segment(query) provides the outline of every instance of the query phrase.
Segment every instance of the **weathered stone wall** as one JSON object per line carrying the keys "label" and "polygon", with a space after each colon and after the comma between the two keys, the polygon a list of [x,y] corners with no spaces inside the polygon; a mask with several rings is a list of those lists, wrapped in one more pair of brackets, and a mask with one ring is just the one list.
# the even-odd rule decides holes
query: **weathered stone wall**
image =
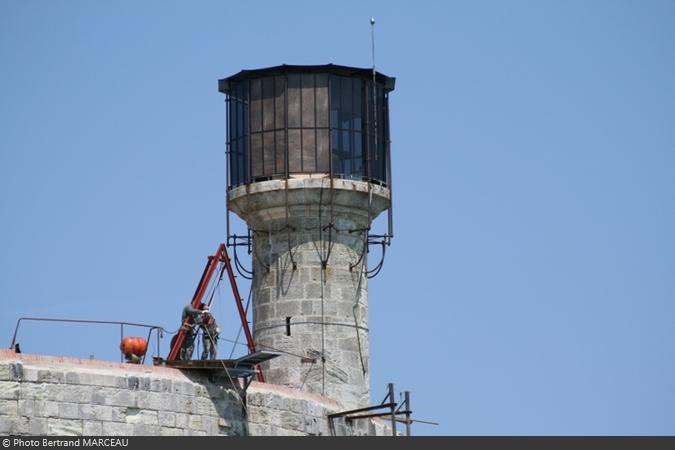
{"label": "weathered stone wall", "polygon": [[66,358],[40,357],[32,355],[11,355],[5,350],[5,356],[0,352],[0,434],[37,435],[246,435],[247,431],[238,395],[234,389],[211,383],[200,377],[190,378],[180,371],[159,367],[130,365]]}
{"label": "weathered stone wall", "polygon": [[[210,381],[202,376],[187,375],[176,369],[67,358],[17,354],[9,350],[0,350],[0,435],[99,435],[122,436],[145,435],[249,435],[258,436],[281,435],[330,435],[327,414],[345,409],[339,403],[326,397],[283,386],[253,382],[246,391],[243,406],[238,392],[225,380]],[[351,424],[339,419],[335,425],[336,435],[389,435],[387,423],[379,420],[360,420]]]}
{"label": "weathered stone wall", "polygon": [[253,232],[253,331],[256,344],[260,349],[279,349],[288,353],[263,365],[266,378],[274,384],[281,384],[339,399],[343,404],[355,407],[369,404],[367,277],[363,274],[368,255],[364,254],[364,241],[371,221],[389,205],[389,191],[385,188],[354,180],[331,180],[326,177],[306,177],[266,181],[236,188],[229,192],[229,207],[247,222]]}
{"label": "weathered stone wall", "polygon": [[[247,405],[249,417],[248,424],[250,435],[255,436],[331,436],[327,415],[339,411],[344,408],[332,399],[319,395],[284,386],[253,382],[247,392]],[[364,419],[348,422],[343,419],[335,419],[334,426],[336,436],[391,436],[391,429],[386,421],[375,419]]]}

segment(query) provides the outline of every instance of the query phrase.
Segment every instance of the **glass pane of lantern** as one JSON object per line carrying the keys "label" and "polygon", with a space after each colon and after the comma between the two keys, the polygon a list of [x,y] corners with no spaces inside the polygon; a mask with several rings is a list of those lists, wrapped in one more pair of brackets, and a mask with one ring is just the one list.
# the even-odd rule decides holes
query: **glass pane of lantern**
{"label": "glass pane of lantern", "polygon": [[342,82],[341,99],[341,107],[340,128],[345,129],[349,129],[351,124],[352,110],[352,79],[345,77]]}
{"label": "glass pane of lantern", "polygon": [[316,172],[316,152],[315,129],[302,129],[302,172]]}
{"label": "glass pane of lantern", "polygon": [[331,146],[332,168],[332,174],[341,174],[340,156],[339,155],[340,151],[340,147],[339,130],[331,130]]}
{"label": "glass pane of lantern", "polygon": [[351,128],[354,130],[361,131],[362,113],[363,108],[362,97],[362,91],[363,87],[361,79],[356,78],[352,80],[353,84],[353,96],[352,121]]}
{"label": "glass pane of lantern", "polygon": [[338,128],[339,122],[340,99],[341,97],[340,93],[341,87],[341,77],[335,76],[330,76],[330,101],[331,105],[330,118],[330,128]]}
{"label": "glass pane of lantern", "polygon": [[285,77],[277,76],[275,79],[275,128],[280,129],[285,127],[285,93],[286,87],[285,85],[286,81]]}
{"label": "glass pane of lantern", "polygon": [[239,168],[239,183],[243,183],[248,182],[248,168],[249,154],[247,146],[248,138],[244,137],[239,139],[239,148],[241,151],[240,155]]}
{"label": "glass pane of lantern", "polygon": [[317,172],[329,172],[329,159],[330,155],[329,148],[329,138],[328,140],[329,132],[327,129],[317,129],[317,141],[316,145],[317,151]]}
{"label": "glass pane of lantern", "polygon": [[263,163],[264,175],[271,175],[275,174],[275,150],[274,133],[273,131],[263,132],[263,149],[264,147],[263,156],[264,160]]}
{"label": "glass pane of lantern", "polygon": [[279,130],[281,131],[276,131],[276,171],[280,174],[285,173],[285,162],[286,136],[284,130]]}
{"label": "glass pane of lantern", "polygon": [[300,130],[296,129],[288,129],[288,156],[289,172],[294,173],[300,173],[302,169],[301,162],[301,139]]}
{"label": "glass pane of lantern", "polygon": [[316,74],[316,116],[317,120],[316,127],[328,127],[328,76],[325,74]]}
{"label": "glass pane of lantern", "polygon": [[301,76],[302,84],[302,91],[301,95],[302,109],[302,127],[315,127],[315,106],[314,83],[314,74],[304,74]]}
{"label": "glass pane of lantern", "polygon": [[250,159],[251,157],[251,176],[254,178],[262,176],[263,172],[262,139],[261,133],[252,133],[250,138],[251,146]]}
{"label": "glass pane of lantern", "polygon": [[263,126],[263,130],[272,130],[274,127],[274,77],[267,77],[262,79],[262,84]]}
{"label": "glass pane of lantern", "polygon": [[300,75],[296,74],[288,74],[288,101],[287,99],[288,106],[288,128],[301,127],[300,116]]}
{"label": "glass pane of lantern", "polygon": [[363,163],[362,140],[362,134],[359,132],[353,132],[354,157],[354,168],[353,166],[354,175],[361,177],[363,174],[362,170],[363,168]]}
{"label": "glass pane of lantern", "polygon": [[261,131],[262,121],[262,104],[261,79],[251,80],[250,105],[250,131],[252,132]]}

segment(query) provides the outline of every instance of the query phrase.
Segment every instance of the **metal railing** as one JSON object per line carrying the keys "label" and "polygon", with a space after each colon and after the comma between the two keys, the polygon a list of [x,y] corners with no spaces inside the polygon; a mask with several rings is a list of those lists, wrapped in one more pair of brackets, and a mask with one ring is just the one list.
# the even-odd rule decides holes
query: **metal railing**
{"label": "metal railing", "polygon": [[[58,322],[71,323],[97,324],[106,325],[120,325],[120,340],[124,339],[124,326],[130,326],[148,328],[148,335],[146,340],[149,344],[153,331],[156,331],[156,348],[157,356],[160,357],[160,339],[166,330],[160,326],[154,325],[120,321],[85,320],[79,319],[63,319],[49,318],[27,317],[22,317],[17,320],[16,325],[10,346],[11,349],[15,348],[16,341],[20,325],[22,321]],[[145,360],[145,355],[142,356],[141,363],[142,365]],[[123,356],[120,351],[120,361],[123,362]]]}

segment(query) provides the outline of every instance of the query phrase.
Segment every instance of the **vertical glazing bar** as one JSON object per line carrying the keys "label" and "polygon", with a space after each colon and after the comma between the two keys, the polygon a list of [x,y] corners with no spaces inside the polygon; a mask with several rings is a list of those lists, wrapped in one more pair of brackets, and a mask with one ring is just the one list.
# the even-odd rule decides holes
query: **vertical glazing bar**
{"label": "vertical glazing bar", "polygon": [[351,176],[357,175],[356,172],[356,163],[355,165],[356,157],[355,133],[354,120],[354,112],[356,108],[355,101],[356,97],[355,92],[356,92],[354,79],[352,79],[351,86],[351,93],[350,91],[351,99],[351,107],[349,125],[349,139],[350,143],[351,163]]}
{"label": "vertical glazing bar", "polygon": [[313,87],[314,109],[314,130],[315,140],[314,138],[315,146],[314,151],[315,155],[314,162],[315,166],[313,172],[318,172],[318,163],[319,159],[318,154],[318,134],[317,127],[318,129],[317,110],[317,91],[316,74],[312,74],[313,80]]}
{"label": "vertical glazing bar", "polygon": [[288,91],[289,87],[288,76],[287,72],[283,75],[285,76],[284,99],[284,112],[285,148],[284,152],[285,164],[285,179],[287,180],[289,177],[289,143],[288,114]]}
{"label": "vertical glazing bar", "polygon": [[246,184],[250,184],[252,180],[251,147],[251,98],[251,80],[248,80],[248,89],[246,94],[247,98],[247,115],[248,119],[246,125],[246,129],[244,130],[246,137],[247,146],[246,150],[248,154],[246,161],[247,166],[247,172],[248,176],[245,182]]}
{"label": "vertical glazing bar", "polygon": [[333,147],[332,138],[332,101],[332,90],[333,76],[328,74],[328,85],[327,89],[328,103],[328,146],[329,168],[329,177],[332,181],[333,175],[333,167],[332,162],[333,158],[332,151]]}
{"label": "vertical glazing bar", "polygon": [[385,151],[386,165],[386,180],[384,180],[389,189],[390,198],[388,212],[388,236],[386,239],[387,245],[390,245],[390,242],[394,235],[393,222],[393,179],[391,165],[391,143],[389,134],[388,117],[389,108],[388,107],[388,94],[385,94],[384,103],[386,110],[387,123]]}
{"label": "vertical glazing bar", "polygon": [[300,128],[300,172],[304,174],[304,154],[303,135],[304,129],[303,124],[304,126],[303,119],[303,105],[304,107],[303,99],[303,74],[299,74],[299,88],[300,106],[299,110],[300,116],[299,120]]}
{"label": "vertical glazing bar", "polygon": [[363,127],[363,131],[365,144],[364,148],[366,165],[365,172],[367,178],[370,179],[371,177],[370,152],[370,139],[372,122],[371,119],[371,111],[369,98],[368,93],[368,80],[364,80],[363,85],[363,97],[365,106],[364,111],[365,122]]}
{"label": "vertical glazing bar", "polygon": [[273,75],[272,80],[272,94],[273,114],[272,125],[273,133],[274,161],[273,165],[274,169],[274,175],[278,175],[277,160],[277,139],[276,108],[276,103],[277,81],[277,77]]}
{"label": "vertical glazing bar", "polygon": [[265,134],[264,113],[265,108],[264,95],[264,85],[262,77],[259,81],[260,85],[260,100],[259,98],[260,106],[260,130],[261,154],[262,159],[261,164],[262,169],[261,174],[263,177],[267,175],[265,168],[265,142],[264,138]]}

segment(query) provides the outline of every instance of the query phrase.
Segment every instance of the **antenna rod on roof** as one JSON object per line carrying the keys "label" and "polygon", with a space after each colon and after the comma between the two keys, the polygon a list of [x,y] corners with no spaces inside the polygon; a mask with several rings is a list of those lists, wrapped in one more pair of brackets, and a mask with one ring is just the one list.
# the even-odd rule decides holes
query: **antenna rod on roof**
{"label": "antenna rod on roof", "polygon": [[373,78],[374,80],[375,74],[375,21],[374,17],[371,17],[370,21],[371,27],[371,40],[372,60]]}

